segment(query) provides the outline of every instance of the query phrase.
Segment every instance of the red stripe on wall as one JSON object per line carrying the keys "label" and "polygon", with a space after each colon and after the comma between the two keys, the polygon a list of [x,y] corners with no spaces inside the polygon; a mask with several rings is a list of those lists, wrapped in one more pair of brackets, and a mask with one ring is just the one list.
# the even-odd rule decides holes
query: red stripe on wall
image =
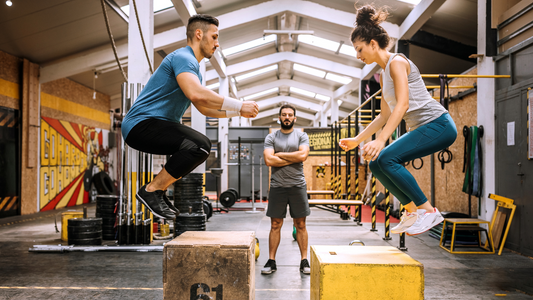
{"label": "red stripe on wall", "polygon": [[67,187],[62,190],[60,194],[59,194],[51,201],[42,208],[41,211],[45,211],[55,209],[57,204],[59,203],[66,193],[70,190],[80,177],[82,177],[85,173],[83,170]]}
{"label": "red stripe on wall", "polygon": [[79,181],[74,193],[73,194],[67,205],[67,207],[71,206],[75,206],[78,198],[80,189],[84,184],[84,180],[81,180]]}
{"label": "red stripe on wall", "polygon": [[83,152],[84,150],[81,145],[78,144],[72,137],[69,133],[63,126],[60,122],[60,121],[55,119],[44,117],[42,117],[48,124],[66,139],[69,141],[81,151]]}

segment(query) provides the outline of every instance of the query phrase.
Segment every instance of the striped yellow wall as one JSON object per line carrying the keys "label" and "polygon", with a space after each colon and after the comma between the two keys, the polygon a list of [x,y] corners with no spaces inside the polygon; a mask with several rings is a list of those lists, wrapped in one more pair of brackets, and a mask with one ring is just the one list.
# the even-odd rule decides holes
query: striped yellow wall
{"label": "striped yellow wall", "polygon": [[16,99],[20,99],[20,91],[19,84],[8,81],[0,78],[0,95],[2,95],[10,97]]}
{"label": "striped yellow wall", "polygon": [[108,113],[97,110],[89,107],[66,100],[43,92],[41,92],[41,106],[53,109],[80,117],[83,117],[92,120],[100,122],[106,124],[110,124],[110,118]]}

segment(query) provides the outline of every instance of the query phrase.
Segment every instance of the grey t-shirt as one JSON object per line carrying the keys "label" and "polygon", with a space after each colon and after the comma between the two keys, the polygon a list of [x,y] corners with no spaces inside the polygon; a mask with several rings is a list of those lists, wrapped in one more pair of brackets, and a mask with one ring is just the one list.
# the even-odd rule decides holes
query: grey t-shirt
{"label": "grey t-shirt", "polygon": [[[264,149],[269,148],[274,149],[275,153],[280,152],[292,152],[299,151],[299,147],[303,145],[309,146],[309,139],[306,133],[298,130],[294,130],[288,134],[284,134],[279,130],[270,134],[265,138]],[[271,167],[271,180],[270,187],[302,187],[306,185],[303,169],[303,163],[295,163],[282,167]]]}

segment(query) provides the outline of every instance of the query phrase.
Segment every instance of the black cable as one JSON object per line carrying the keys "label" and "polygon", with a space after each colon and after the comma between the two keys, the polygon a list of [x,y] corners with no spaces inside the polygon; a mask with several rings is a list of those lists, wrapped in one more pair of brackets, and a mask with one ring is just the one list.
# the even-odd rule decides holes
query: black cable
{"label": "black cable", "polygon": [[468,164],[469,158],[469,154],[468,156],[469,150],[468,152],[469,145],[468,147],[469,142],[469,138],[470,132],[469,128],[465,125],[463,128],[463,136],[465,137],[464,148],[464,153],[463,168],[462,172],[465,173],[467,164]]}
{"label": "black cable", "polygon": [[101,0],[101,3],[104,16],[107,30],[108,31],[108,35],[110,39],[112,46],[113,51],[116,61],[125,81],[127,82],[128,81],[127,76],[118,58],[116,47],[112,33],[109,24],[108,16],[106,10],[106,8],[104,0]]}
{"label": "black cable", "polygon": [[[415,170],[418,170],[422,168],[424,163],[422,158],[418,158],[414,159],[412,162],[412,165]],[[421,163],[419,167],[416,167],[414,163],[416,160],[416,159],[420,159]]]}

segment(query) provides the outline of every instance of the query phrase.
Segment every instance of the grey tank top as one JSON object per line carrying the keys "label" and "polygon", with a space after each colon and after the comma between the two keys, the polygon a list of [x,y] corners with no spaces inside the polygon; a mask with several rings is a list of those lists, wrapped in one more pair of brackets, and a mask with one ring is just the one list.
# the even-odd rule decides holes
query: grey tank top
{"label": "grey tank top", "polygon": [[411,72],[408,76],[409,102],[409,108],[403,118],[406,122],[408,129],[413,130],[436,119],[448,111],[429,94],[422,79],[420,72],[414,63],[402,54],[401,53],[397,53],[391,55],[388,61],[384,72],[383,81],[383,87],[382,94],[392,113],[397,103],[395,92],[394,83],[390,74],[390,64],[396,55],[400,55],[406,59],[409,63]]}

